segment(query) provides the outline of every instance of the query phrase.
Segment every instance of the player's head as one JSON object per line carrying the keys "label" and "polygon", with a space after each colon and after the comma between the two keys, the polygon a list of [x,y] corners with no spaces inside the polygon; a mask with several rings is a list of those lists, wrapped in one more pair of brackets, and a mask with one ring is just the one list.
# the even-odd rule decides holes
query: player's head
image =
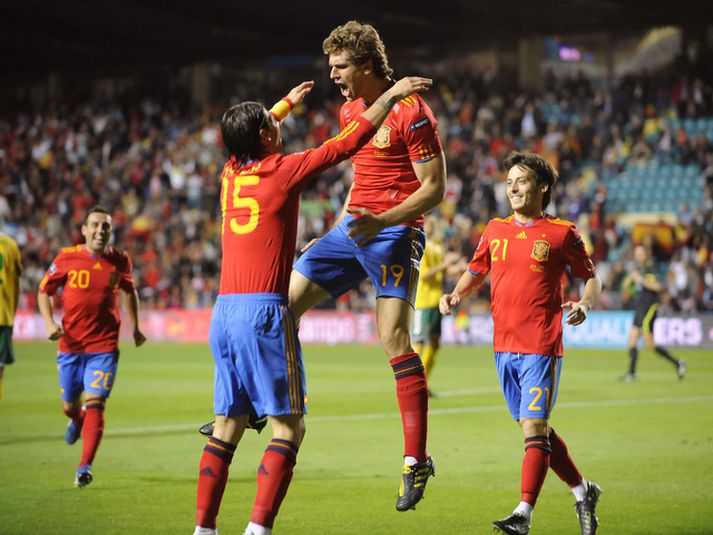
{"label": "player's head", "polygon": [[81,230],[84,237],[86,246],[89,251],[96,254],[102,253],[111,240],[113,230],[112,219],[108,210],[99,205],[94,205],[87,213]]}
{"label": "player's head", "polygon": [[375,81],[379,82],[384,81],[392,75],[393,71],[389,65],[384,44],[375,28],[371,25],[351,20],[333,30],[323,43],[323,52],[329,56],[330,76],[343,94],[349,101],[363,96],[365,87]]}
{"label": "player's head", "polygon": [[540,156],[530,152],[511,152],[504,162],[505,169],[508,173],[507,178],[507,195],[513,211],[529,214],[533,214],[544,211],[550,202],[552,189],[559,176],[557,171],[552,164]]}
{"label": "player's head", "polygon": [[647,250],[645,246],[640,244],[634,248],[634,259],[637,263],[641,264],[645,264],[648,259],[648,254]]}
{"label": "player's head", "polygon": [[223,115],[221,122],[221,130],[223,141],[231,156],[235,157],[241,164],[248,161],[261,159],[264,155],[280,151],[282,146],[279,124],[259,102],[243,102],[229,108]]}

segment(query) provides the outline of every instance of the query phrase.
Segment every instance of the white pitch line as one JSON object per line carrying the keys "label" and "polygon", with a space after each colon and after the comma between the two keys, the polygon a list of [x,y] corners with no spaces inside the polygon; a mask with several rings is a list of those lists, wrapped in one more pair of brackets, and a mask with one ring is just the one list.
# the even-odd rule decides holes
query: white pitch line
{"label": "white pitch line", "polygon": [[[559,410],[564,409],[574,409],[604,407],[613,407],[647,405],[659,405],[692,403],[713,401],[713,395],[706,396],[696,396],[665,398],[629,399],[593,401],[560,402],[554,407]],[[195,423],[181,424],[149,426],[130,428],[110,429],[106,431],[105,435],[116,436],[146,433],[156,434],[162,432],[185,431],[196,430],[199,424]],[[345,421],[355,421],[389,419],[396,419],[401,417],[399,412],[385,413],[358,414],[348,415],[327,415],[307,416],[309,424],[324,422]],[[429,410],[429,416],[497,412],[506,412],[507,408],[504,402],[498,405],[457,407]]]}
{"label": "white pitch line", "polygon": [[434,397],[439,398],[444,398],[457,397],[478,394],[488,394],[501,392],[501,389],[498,385],[493,387],[485,387],[466,389],[459,390],[441,391],[436,391]]}

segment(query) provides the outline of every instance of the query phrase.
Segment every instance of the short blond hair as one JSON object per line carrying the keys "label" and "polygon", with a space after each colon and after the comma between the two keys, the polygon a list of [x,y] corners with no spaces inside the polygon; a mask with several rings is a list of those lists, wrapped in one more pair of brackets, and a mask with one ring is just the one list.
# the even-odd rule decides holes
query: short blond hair
{"label": "short blond hair", "polygon": [[381,78],[388,78],[393,74],[393,70],[389,65],[384,43],[376,29],[370,24],[351,20],[333,30],[323,43],[323,50],[325,54],[333,54],[343,51],[348,53],[351,61],[357,65],[362,65],[369,60],[373,61],[374,73]]}

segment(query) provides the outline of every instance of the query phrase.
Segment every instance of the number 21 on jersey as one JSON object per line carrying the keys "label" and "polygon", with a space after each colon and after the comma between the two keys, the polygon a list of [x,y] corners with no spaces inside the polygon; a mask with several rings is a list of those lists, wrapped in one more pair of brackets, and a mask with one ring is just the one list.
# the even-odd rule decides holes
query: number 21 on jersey
{"label": "number 21 on jersey", "polygon": [[491,262],[495,262],[499,260],[505,261],[506,259],[508,243],[508,238],[503,238],[502,240],[498,239],[492,239],[490,242],[491,250]]}

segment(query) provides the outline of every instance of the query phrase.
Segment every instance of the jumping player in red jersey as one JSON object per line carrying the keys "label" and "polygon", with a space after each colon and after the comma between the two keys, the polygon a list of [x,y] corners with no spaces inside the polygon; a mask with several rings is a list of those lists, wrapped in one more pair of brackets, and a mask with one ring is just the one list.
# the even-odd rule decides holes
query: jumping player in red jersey
{"label": "jumping player in red jersey", "polygon": [[[422,498],[428,478],[434,474],[433,459],[426,453],[428,394],[426,375],[420,357],[413,349],[410,338],[411,316],[419,273],[419,262],[424,250],[423,214],[439,204],[444,196],[446,182],[445,161],[437,131],[437,123],[430,109],[420,96],[414,95],[399,102],[370,141],[353,156],[354,180],[343,209],[333,229],[311,246],[295,265],[290,283],[290,306],[298,318],[313,306],[331,296],[335,298],[354,288],[368,277],[376,289],[376,317],[378,333],[393,370],[404,435],[404,463],[396,507],[398,511],[410,510]],[[368,105],[378,99],[393,83],[384,45],[378,33],[371,25],[350,21],[333,30],[323,43],[323,50],[329,56],[330,76],[347,100],[340,111],[340,123],[347,128]]]}
{"label": "jumping player in red jersey", "polygon": [[244,533],[251,535],[271,534],[274,520],[291,481],[298,451],[305,432],[305,381],[302,357],[293,314],[288,305],[288,288],[295,250],[300,191],[319,173],[351,156],[371,138],[396,102],[432,85],[428,78],[403,78],[378,98],[370,108],[352,121],[336,136],[315,149],[288,155],[283,155],[279,121],[312,89],[312,81],[299,85],[269,112],[259,103],[247,102],[234,106],[225,112],[221,122],[222,138],[231,156],[221,175],[222,241],[223,256],[219,296],[213,310],[210,328],[210,343],[216,366],[214,402],[215,429],[201,457],[197,497],[196,534],[217,534],[216,521],[233,455],[246,427],[250,413],[268,416],[274,434],[258,468],[256,497],[251,519]]}
{"label": "jumping player in red jersey", "polygon": [[[88,213],[81,230],[86,244],[63,248],[54,260],[40,283],[38,297],[39,307],[49,340],[59,340],[58,367],[64,413],[70,418],[65,437],[68,444],[74,444],[82,436],[82,455],[74,480],[74,486],[83,487],[91,483],[93,478],[91,467],[103,434],[105,405],[115,381],[119,357],[118,342],[120,323],[120,314],[117,304],[117,293],[120,288],[125,296],[125,302],[133,327],[133,336],[136,346],[142,345],[146,339],[139,328],[138,309],[139,302],[132,276],[132,263],[127,253],[109,246],[113,231],[111,214],[101,206],[94,206]],[[61,287],[64,312],[61,326],[54,322],[51,298]],[[85,391],[84,409],[80,400]]]}
{"label": "jumping player in red jersey", "polygon": [[[549,426],[548,421],[556,400],[563,355],[562,330],[563,309],[569,310],[565,321],[573,326],[582,323],[601,292],[601,283],[581,238],[572,223],[544,214],[558,173],[551,164],[538,155],[530,153],[511,153],[503,164],[507,172],[507,194],[514,213],[505,219],[495,218],[488,223],[467,271],[462,276],[453,292],[440,297],[440,311],[448,315],[465,297],[478,289],[490,272],[495,359],[502,388],[511,414],[522,428],[525,438],[525,453],[521,477],[521,501],[509,517],[493,522],[494,529],[509,534],[528,534],[533,510],[549,467],[568,485],[576,498],[575,508],[583,535],[594,535],[599,524],[594,510],[601,494],[599,486],[584,479],[569,455],[565,441]],[[561,278],[569,265],[572,276],[585,280],[583,298],[577,302],[562,302]]]}

